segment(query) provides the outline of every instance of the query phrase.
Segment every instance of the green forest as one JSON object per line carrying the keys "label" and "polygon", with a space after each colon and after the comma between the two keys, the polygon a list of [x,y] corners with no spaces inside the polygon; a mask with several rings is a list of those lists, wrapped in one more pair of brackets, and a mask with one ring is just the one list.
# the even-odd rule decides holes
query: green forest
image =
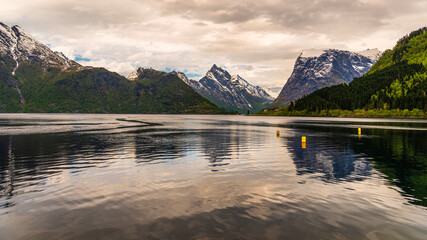
{"label": "green forest", "polygon": [[363,76],[355,79],[350,83],[337,85],[320,89],[296,101],[285,107],[278,110],[259,113],[261,115],[286,115],[346,117],[426,117],[427,107],[427,28],[424,27],[405,36],[399,40],[393,50],[387,50],[369,72]]}
{"label": "green forest", "polygon": [[[14,60],[5,56],[0,57],[0,112],[21,112],[32,113],[36,112],[59,113],[175,113],[224,114],[230,113],[219,108],[208,100],[202,97],[175,75],[168,73],[152,70],[135,81],[131,81],[120,75],[102,68],[86,68],[79,70],[70,70],[64,71],[58,68],[45,68],[38,63],[22,62],[16,72],[16,76],[12,76],[11,72],[15,64]],[[16,86],[21,90],[24,100],[22,104]]]}

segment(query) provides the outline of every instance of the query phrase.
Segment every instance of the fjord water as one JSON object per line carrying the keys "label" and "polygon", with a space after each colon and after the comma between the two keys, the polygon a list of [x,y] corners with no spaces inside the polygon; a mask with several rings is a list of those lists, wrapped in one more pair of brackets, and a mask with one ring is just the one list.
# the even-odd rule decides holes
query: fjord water
{"label": "fjord water", "polygon": [[[175,115],[99,115],[55,114],[1,114],[0,119],[0,239],[210,239],[215,238],[238,239],[425,239],[427,234],[427,120],[353,119]],[[301,143],[301,136],[307,136],[306,146]],[[362,135],[357,135],[357,128],[362,128]],[[276,136],[276,130],[280,130],[280,136]]]}

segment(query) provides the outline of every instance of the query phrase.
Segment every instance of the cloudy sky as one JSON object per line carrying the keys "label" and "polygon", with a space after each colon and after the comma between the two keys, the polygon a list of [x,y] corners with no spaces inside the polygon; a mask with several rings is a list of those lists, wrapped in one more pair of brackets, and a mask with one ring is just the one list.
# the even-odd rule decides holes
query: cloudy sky
{"label": "cloudy sky", "polygon": [[390,49],[400,37],[427,24],[427,0],[245,0],[233,1],[227,0],[69,0],[0,0],[0,21],[10,25],[18,25],[42,42],[84,65],[101,66],[126,76],[138,66],[151,67],[161,70],[177,70],[185,72],[190,78],[198,79],[215,63],[226,68],[233,74],[239,74],[251,83],[265,87],[282,87],[291,73],[296,58],[303,49],[320,48],[332,48],[359,51],[369,48]]}

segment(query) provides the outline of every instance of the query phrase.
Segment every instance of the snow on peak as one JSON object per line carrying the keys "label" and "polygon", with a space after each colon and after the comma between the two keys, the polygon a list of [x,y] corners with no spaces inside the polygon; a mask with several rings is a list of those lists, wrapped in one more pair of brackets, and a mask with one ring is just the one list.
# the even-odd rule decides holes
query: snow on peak
{"label": "snow on peak", "polygon": [[11,30],[9,26],[1,22],[0,23],[0,32],[4,34],[8,34],[6,35],[10,36],[10,32]]}
{"label": "snow on peak", "polygon": [[372,49],[369,49],[357,52],[357,53],[370,59],[374,61],[377,61],[380,57],[382,53],[381,51],[380,51],[376,48]]}
{"label": "snow on peak", "polygon": [[146,69],[148,68],[141,67],[139,67],[131,73],[127,78],[128,80],[133,81],[137,80],[140,75],[145,71],[153,68]]}
{"label": "snow on peak", "polygon": [[323,50],[315,49],[306,49],[308,50],[303,50],[300,55],[300,57],[309,58],[318,57],[324,53],[325,53],[326,50],[322,49]]}
{"label": "snow on peak", "polygon": [[151,67],[147,68],[142,67],[138,67],[138,68],[129,74],[127,78],[128,80],[133,81],[137,80],[142,75],[144,75],[151,72],[159,72],[159,71]]}
{"label": "snow on peak", "polygon": [[227,72],[226,70],[220,67],[219,67],[215,64],[213,64],[213,65],[209,71],[210,72],[216,72],[222,74]]}
{"label": "snow on peak", "polygon": [[177,71],[172,71],[171,73],[177,76],[186,83],[189,84],[190,80],[185,74],[185,73]]}
{"label": "snow on peak", "polygon": [[204,86],[203,85],[198,82],[200,81],[190,79],[182,72],[172,71],[171,73],[177,76],[178,77],[197,92],[204,88]]}
{"label": "snow on peak", "polygon": [[67,61],[69,61],[69,58],[67,56],[66,57],[64,53],[57,51],[53,52],[58,55],[60,57]]}
{"label": "snow on peak", "polygon": [[[21,61],[28,61],[40,64],[44,67],[58,67],[64,70],[72,68],[77,70],[82,66],[68,59],[62,53],[60,54],[54,52],[46,45],[38,41],[30,35],[25,32],[22,28],[16,25],[10,27],[3,23],[0,23],[0,53],[12,56],[16,63],[16,69]],[[13,76],[15,70],[12,73]]]}
{"label": "snow on peak", "polygon": [[219,67],[215,64],[214,63],[210,70],[206,73],[206,77],[211,80],[217,82],[221,85],[221,83],[219,82],[227,81],[231,79],[231,75],[225,70]]}
{"label": "snow on peak", "polygon": [[[329,52],[350,52],[348,51],[332,49],[306,49],[308,50],[303,50],[300,55],[300,57],[305,58],[317,58],[319,57],[323,54]],[[377,61],[381,55],[383,53],[376,48],[372,48],[374,49],[368,49],[363,51],[355,52],[353,53],[359,54],[372,60],[373,61]]]}
{"label": "snow on peak", "polygon": [[131,73],[127,78],[128,80],[133,81],[137,80],[139,76],[144,70],[144,68],[140,67],[139,67]]}
{"label": "snow on peak", "polygon": [[246,86],[250,85],[247,81],[240,76],[238,75],[234,75],[231,77],[231,81],[233,82],[237,82],[236,81],[241,84],[241,85]]}

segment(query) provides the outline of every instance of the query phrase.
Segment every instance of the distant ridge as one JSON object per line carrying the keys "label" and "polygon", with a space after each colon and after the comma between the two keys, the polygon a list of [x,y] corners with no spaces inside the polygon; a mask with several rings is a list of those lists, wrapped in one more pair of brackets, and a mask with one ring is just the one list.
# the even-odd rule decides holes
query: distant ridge
{"label": "distant ridge", "polygon": [[214,64],[204,77],[203,77],[198,81],[188,79],[183,72],[173,72],[196,91],[223,109],[231,111],[237,111],[241,113],[247,113],[247,111],[254,112],[259,111],[272,102],[274,99],[266,90],[258,86],[254,86],[249,83],[239,75],[232,76],[230,73]]}
{"label": "distant ridge", "polygon": [[368,71],[378,59],[381,53],[378,49],[370,49],[359,52],[351,52],[342,50],[330,49],[321,50],[313,49],[309,49],[301,52],[295,63],[293,73],[287,81],[279,95],[270,106],[270,108],[284,106],[318,89],[329,86],[351,82],[355,77],[359,77]]}
{"label": "distant ridge", "polygon": [[[414,31],[400,39],[392,50],[385,51],[381,57],[371,69],[364,75],[355,79],[350,83],[324,88],[316,91],[296,101],[292,109],[301,111],[326,113],[326,110],[336,109],[341,110],[354,110],[358,109],[371,110],[377,109],[383,111],[398,109],[404,109],[403,115],[416,117],[420,110],[427,111],[427,26],[418,30]],[[372,55],[369,51],[365,54]]]}
{"label": "distant ridge", "polygon": [[197,93],[175,75],[157,71],[138,68],[134,76],[129,80],[118,74],[107,70],[103,68],[85,67],[68,58],[62,53],[53,51],[35,39],[18,26],[10,27],[0,22],[0,112],[50,112],[60,113],[64,112],[71,113],[226,113]]}

